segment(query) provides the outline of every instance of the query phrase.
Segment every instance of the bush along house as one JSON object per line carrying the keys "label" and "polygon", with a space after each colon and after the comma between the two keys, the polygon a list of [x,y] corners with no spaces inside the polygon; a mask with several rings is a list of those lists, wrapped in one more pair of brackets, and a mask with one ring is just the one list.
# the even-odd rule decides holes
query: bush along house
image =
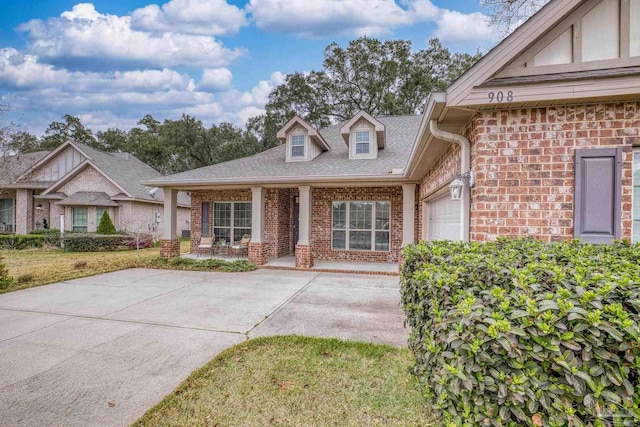
{"label": "bush along house", "polygon": [[640,196],[640,171],[640,119],[640,0],[553,0],[489,52],[444,92],[430,94],[422,116],[374,117],[362,111],[348,121],[318,131],[296,116],[277,133],[282,145],[254,156],[152,180],[145,184],[165,188],[165,230],[162,243],[163,256],[178,256],[175,228],[175,194],[179,189],[192,192],[192,249],[203,235],[234,242],[250,234],[249,258],[259,265],[278,257],[295,253],[296,267],[309,269],[315,260],[339,260],[359,262],[398,262],[400,248],[417,240],[490,240],[500,236],[531,236],[547,241],[561,241],[577,238],[586,242],[607,243],[615,239],[640,240]]}

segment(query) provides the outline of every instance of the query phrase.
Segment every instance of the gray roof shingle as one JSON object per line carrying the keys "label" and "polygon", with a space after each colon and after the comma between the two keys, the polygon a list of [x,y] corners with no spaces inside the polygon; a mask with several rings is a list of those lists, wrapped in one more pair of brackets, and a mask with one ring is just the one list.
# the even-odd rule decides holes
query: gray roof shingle
{"label": "gray roof shingle", "polygon": [[147,181],[148,185],[153,185],[154,181],[164,183],[187,184],[191,181],[209,181],[213,184],[220,180],[228,181],[234,179],[238,181],[257,179],[278,181],[279,178],[287,178],[304,177],[308,179],[316,177],[334,177],[381,176],[388,176],[393,169],[404,169],[407,165],[416,136],[418,132],[421,119],[420,115],[404,116],[375,117],[386,126],[386,147],[379,151],[377,159],[349,159],[348,148],[340,134],[340,128],[344,123],[337,124],[318,131],[329,145],[331,149],[322,153],[313,160],[305,162],[285,162],[285,146],[281,145],[252,156],[200,168]]}
{"label": "gray roof shingle", "polygon": [[78,192],[60,201],[53,203],[57,205],[68,206],[112,206],[116,207],[120,205],[109,198],[109,195],[103,192]]}

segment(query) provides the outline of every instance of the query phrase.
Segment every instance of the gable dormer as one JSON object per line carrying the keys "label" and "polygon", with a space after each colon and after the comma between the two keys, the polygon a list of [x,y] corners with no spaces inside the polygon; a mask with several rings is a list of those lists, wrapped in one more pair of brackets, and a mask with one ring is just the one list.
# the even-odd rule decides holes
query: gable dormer
{"label": "gable dormer", "polygon": [[496,78],[581,71],[634,66],[640,66],[640,0],[585,0],[571,13],[502,70]]}
{"label": "gable dormer", "polygon": [[324,151],[328,151],[330,147],[316,129],[299,117],[295,116],[277,132],[277,137],[286,147],[286,162],[308,161],[312,160]]}
{"label": "gable dormer", "polygon": [[86,155],[82,152],[70,142],[65,142],[45,156],[17,179],[22,180],[50,182],[55,182],[71,171],[87,159]]}
{"label": "gable dormer", "polygon": [[377,158],[378,150],[385,148],[385,126],[379,121],[364,111],[360,112],[340,128],[340,132],[345,142],[349,148],[349,159],[372,159]]}

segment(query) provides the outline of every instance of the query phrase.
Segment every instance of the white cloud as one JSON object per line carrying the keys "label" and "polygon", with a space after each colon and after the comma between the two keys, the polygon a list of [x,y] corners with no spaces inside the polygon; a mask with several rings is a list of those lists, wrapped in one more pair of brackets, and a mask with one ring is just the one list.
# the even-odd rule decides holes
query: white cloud
{"label": "white cloud", "polygon": [[245,13],[237,7],[229,4],[224,0],[172,0],[160,7],[154,4],[135,10],[131,15],[133,29],[155,32],[175,32],[205,35],[218,35],[235,34],[247,23]]}
{"label": "white cloud", "polygon": [[304,37],[317,37],[333,35],[379,35],[388,34],[395,28],[433,19],[438,15],[439,10],[430,0],[403,0],[400,5],[393,0],[280,0],[251,0],[246,8],[259,28],[271,31],[295,34]]}
{"label": "white cloud", "polygon": [[19,26],[19,31],[28,32],[28,47],[30,52],[50,61],[69,66],[81,64],[81,68],[123,67],[127,65],[162,67],[189,66],[194,67],[217,67],[227,65],[240,56],[246,53],[243,49],[228,49],[220,42],[209,36],[167,32],[156,34],[133,29],[131,16],[120,16],[98,13],[91,3],[83,3],[74,6],[71,11],[63,12],[60,18],[52,18],[45,20],[33,20]]}
{"label": "white cloud", "polygon": [[207,69],[203,70],[201,79],[198,85],[199,88],[204,89],[210,89],[215,91],[219,91],[230,88],[232,81],[232,74],[230,70],[226,68],[217,68],[215,69]]}
{"label": "white cloud", "polygon": [[479,12],[468,14],[464,14],[457,11],[444,10],[441,15],[437,20],[437,28],[434,34],[437,37],[444,43],[460,44],[476,42],[480,44],[487,41],[496,41],[499,35],[496,29],[491,27],[487,16]]}

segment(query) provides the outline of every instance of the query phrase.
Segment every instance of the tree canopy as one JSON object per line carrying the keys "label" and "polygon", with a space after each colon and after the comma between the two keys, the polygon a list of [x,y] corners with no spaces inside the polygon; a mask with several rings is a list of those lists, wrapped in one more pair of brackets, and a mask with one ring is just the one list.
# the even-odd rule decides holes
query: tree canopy
{"label": "tree canopy", "polygon": [[480,58],[481,54],[452,53],[435,38],[430,40],[427,49],[412,51],[410,41],[404,40],[381,41],[373,38],[363,37],[351,41],[345,49],[336,43],[331,43],[325,50],[322,70],[313,70],[307,73],[297,72],[286,76],[285,81],[270,93],[265,115],[250,119],[248,128],[262,136],[264,146],[276,145],[275,133],[288,119],[297,114],[315,127],[320,128],[348,119],[361,110],[373,115],[402,115],[420,113],[429,93],[444,89]]}
{"label": "tree canopy", "polygon": [[550,0],[482,0],[482,4],[487,10],[491,25],[497,28],[503,36],[507,35],[530,17]]}

